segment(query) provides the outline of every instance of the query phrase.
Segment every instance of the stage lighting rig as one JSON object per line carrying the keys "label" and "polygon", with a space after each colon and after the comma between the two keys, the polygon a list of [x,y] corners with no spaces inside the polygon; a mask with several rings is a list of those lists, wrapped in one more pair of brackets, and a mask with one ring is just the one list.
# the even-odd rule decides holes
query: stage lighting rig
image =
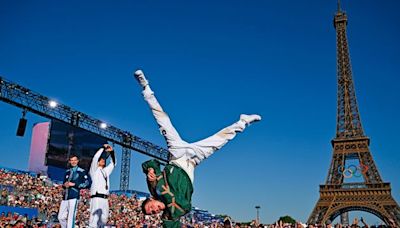
{"label": "stage lighting rig", "polygon": [[[100,120],[83,113],[70,107],[59,103],[49,98],[10,81],[0,76],[0,100],[12,105],[23,109],[25,113],[29,111],[30,112],[46,118],[60,121],[88,131],[98,135],[106,139],[112,143],[122,146],[123,152],[121,168],[121,178],[120,182],[121,190],[127,190],[129,183],[129,171],[131,150],[134,150],[167,163],[169,159],[169,152],[165,149],[130,133],[130,132],[117,128]],[[20,119],[20,126],[25,130],[27,120],[25,119],[23,114],[23,118]],[[23,136],[22,129],[21,132]]]}

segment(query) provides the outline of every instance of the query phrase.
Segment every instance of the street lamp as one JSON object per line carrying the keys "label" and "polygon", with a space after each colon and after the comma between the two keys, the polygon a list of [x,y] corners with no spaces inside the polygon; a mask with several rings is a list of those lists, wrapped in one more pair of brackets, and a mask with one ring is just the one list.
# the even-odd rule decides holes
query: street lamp
{"label": "street lamp", "polygon": [[255,207],[257,211],[257,215],[256,219],[257,225],[260,224],[259,219],[259,209],[262,207],[258,206],[255,206]]}

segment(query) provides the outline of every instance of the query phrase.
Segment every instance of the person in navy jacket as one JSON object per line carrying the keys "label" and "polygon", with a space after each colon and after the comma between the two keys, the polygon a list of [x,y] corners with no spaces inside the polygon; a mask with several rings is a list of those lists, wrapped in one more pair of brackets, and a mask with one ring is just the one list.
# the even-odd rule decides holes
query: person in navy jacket
{"label": "person in navy jacket", "polygon": [[62,228],[71,228],[75,227],[75,218],[78,205],[80,197],[80,190],[85,189],[90,187],[90,179],[85,170],[79,167],[78,168],[79,158],[76,154],[69,156],[69,162],[70,168],[66,170],[66,172],[63,183],[63,199],[60,206],[58,217]]}

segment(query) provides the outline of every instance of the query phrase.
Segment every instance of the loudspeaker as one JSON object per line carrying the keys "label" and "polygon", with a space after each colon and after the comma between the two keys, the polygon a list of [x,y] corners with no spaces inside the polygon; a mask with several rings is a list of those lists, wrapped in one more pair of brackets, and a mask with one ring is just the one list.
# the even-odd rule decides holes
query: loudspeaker
{"label": "loudspeaker", "polygon": [[27,119],[23,118],[22,117],[19,121],[19,122],[16,135],[18,136],[22,136],[20,137],[24,136],[25,131],[27,122]]}

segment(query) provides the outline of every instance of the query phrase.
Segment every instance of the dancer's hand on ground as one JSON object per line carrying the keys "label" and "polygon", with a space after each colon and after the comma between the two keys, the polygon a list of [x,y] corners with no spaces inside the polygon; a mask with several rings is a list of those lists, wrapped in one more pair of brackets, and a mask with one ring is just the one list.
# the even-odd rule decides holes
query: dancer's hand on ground
{"label": "dancer's hand on ground", "polygon": [[155,182],[157,178],[156,176],[153,168],[149,168],[148,170],[147,177],[148,181],[153,182],[154,180]]}

